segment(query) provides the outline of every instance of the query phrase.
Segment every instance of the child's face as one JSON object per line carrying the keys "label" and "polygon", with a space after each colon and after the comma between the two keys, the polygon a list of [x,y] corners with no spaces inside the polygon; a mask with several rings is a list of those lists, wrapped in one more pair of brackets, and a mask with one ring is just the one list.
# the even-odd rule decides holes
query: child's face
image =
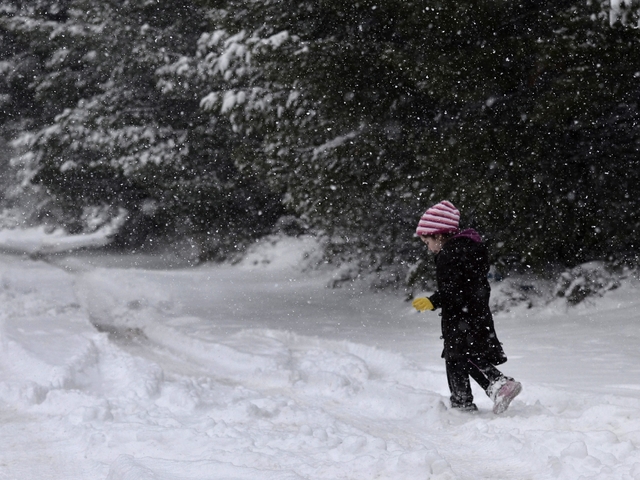
{"label": "child's face", "polygon": [[427,245],[429,250],[433,253],[439,253],[442,247],[443,242],[441,236],[421,236],[420,237],[423,242]]}

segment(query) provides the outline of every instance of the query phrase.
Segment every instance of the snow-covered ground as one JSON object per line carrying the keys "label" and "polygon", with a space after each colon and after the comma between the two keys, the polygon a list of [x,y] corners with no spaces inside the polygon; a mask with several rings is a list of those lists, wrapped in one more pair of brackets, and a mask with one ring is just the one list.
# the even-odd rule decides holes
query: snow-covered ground
{"label": "snow-covered ground", "polygon": [[95,255],[51,255],[43,259],[0,254],[0,479],[224,480],[453,479],[639,479],[640,467],[640,286],[631,279],[605,296],[568,309],[562,302],[530,309],[522,307],[496,315],[496,327],[510,360],[502,369],[522,382],[525,389],[503,416],[494,415],[486,395],[476,388],[478,415],[449,411],[438,318],[434,313],[418,314],[400,295],[373,293],[357,286],[327,290],[330,273],[301,274],[298,266],[313,249],[312,241],[290,239],[254,254],[238,265],[167,268],[154,258]]}

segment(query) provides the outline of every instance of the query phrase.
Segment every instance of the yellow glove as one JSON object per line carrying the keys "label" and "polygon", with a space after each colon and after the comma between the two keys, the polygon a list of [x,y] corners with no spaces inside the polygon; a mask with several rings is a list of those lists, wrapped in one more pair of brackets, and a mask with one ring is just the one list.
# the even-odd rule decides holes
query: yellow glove
{"label": "yellow glove", "polygon": [[422,312],[428,310],[434,310],[434,307],[432,303],[429,298],[425,297],[420,297],[413,300],[412,305],[413,307]]}

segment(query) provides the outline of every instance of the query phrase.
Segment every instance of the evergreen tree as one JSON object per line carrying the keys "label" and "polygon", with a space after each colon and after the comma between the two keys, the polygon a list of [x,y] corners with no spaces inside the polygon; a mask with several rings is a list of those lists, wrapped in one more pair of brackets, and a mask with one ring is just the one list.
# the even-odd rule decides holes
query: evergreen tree
{"label": "evergreen tree", "polygon": [[[486,182],[470,182],[472,197],[485,199],[474,208],[480,222],[491,226],[504,254],[517,253],[521,264],[543,267],[548,263],[574,265],[587,260],[629,256],[636,242],[638,222],[638,160],[631,152],[637,149],[638,127],[638,96],[640,85],[635,66],[638,61],[638,37],[634,29],[620,23],[611,26],[609,13],[602,10],[598,3],[548,8],[544,15],[531,10],[510,27],[521,31],[510,35],[529,45],[529,49],[517,48],[509,57],[521,66],[520,84],[491,98],[485,107],[472,112],[459,121],[461,136],[454,151],[455,156],[471,159],[473,174]],[[520,56],[524,52],[528,52],[530,58]]]}
{"label": "evergreen tree", "polygon": [[[82,0],[69,0],[51,16],[52,6],[42,9],[38,0],[30,6],[13,7],[2,19],[4,30],[23,45],[17,55],[37,56],[37,66],[28,80],[16,84],[33,98],[34,110],[50,112],[28,130],[20,133],[15,143],[24,149],[25,168],[32,182],[44,186],[52,195],[51,206],[62,212],[68,228],[78,230],[85,207],[102,206],[116,212],[121,206],[130,212],[129,241],[141,241],[151,229],[159,234],[180,230],[185,234],[199,234],[212,254],[267,230],[280,212],[279,201],[259,181],[240,174],[234,164],[230,152],[236,147],[227,121],[200,115],[198,94],[187,89],[169,91],[161,81],[162,69],[183,56],[193,54],[197,39],[205,25],[203,11],[187,4],[138,1],[121,2]],[[19,116],[27,113],[16,105],[13,115]],[[13,85],[8,85],[10,93],[19,90]],[[11,58],[19,65],[20,58]]]}
{"label": "evergreen tree", "polygon": [[[213,111],[227,113],[236,130],[260,139],[265,157],[248,157],[244,163],[287,192],[288,203],[310,223],[331,236],[335,250],[357,257],[367,268],[400,263],[415,255],[412,232],[423,209],[444,198],[452,200],[493,239],[494,250],[499,257],[542,268],[549,263],[572,264],[631,248],[637,223],[635,146],[637,137],[637,39],[634,30],[623,25],[611,26],[609,14],[596,2],[509,2],[497,0],[451,2],[367,1],[310,0],[292,5],[279,2],[225,2],[215,22],[225,26],[200,43],[200,73],[212,82],[211,92],[202,103]],[[619,217],[604,215],[612,205]]]}
{"label": "evergreen tree", "polygon": [[124,207],[152,228],[197,232],[222,244],[266,232],[285,206],[329,239],[330,258],[358,261],[366,269],[387,269],[415,261],[422,249],[412,234],[420,214],[430,205],[447,197],[467,215],[465,223],[479,227],[491,240],[496,259],[543,268],[549,263],[574,264],[596,258],[633,256],[639,223],[637,151],[640,77],[638,70],[637,3],[616,3],[613,10],[601,2],[549,1],[463,0],[458,2],[305,0],[298,2],[200,0],[197,4],[79,0],[0,0],[1,125],[24,148],[25,178],[49,189],[72,226],[87,206]]}

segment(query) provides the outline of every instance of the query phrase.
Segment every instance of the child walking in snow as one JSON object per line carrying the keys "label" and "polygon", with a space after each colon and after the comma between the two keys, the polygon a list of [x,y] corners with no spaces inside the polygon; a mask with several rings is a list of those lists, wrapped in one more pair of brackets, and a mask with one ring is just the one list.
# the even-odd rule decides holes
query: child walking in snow
{"label": "child walking in snow", "polygon": [[460,211],[449,201],[442,201],[427,210],[421,218],[416,233],[435,255],[437,291],[429,297],[416,298],[412,305],[419,311],[442,309],[441,316],[442,337],[445,343],[442,356],[445,360],[447,377],[451,395],[450,399],[452,408],[468,411],[478,410],[474,402],[469,378],[474,379],[494,402],[493,412],[497,414],[504,412],[512,401],[522,390],[521,384],[501,373],[495,366],[505,363],[507,359],[495,331],[492,314],[489,307],[490,287],[487,277],[489,269],[488,251],[479,234],[473,229],[459,230]]}

